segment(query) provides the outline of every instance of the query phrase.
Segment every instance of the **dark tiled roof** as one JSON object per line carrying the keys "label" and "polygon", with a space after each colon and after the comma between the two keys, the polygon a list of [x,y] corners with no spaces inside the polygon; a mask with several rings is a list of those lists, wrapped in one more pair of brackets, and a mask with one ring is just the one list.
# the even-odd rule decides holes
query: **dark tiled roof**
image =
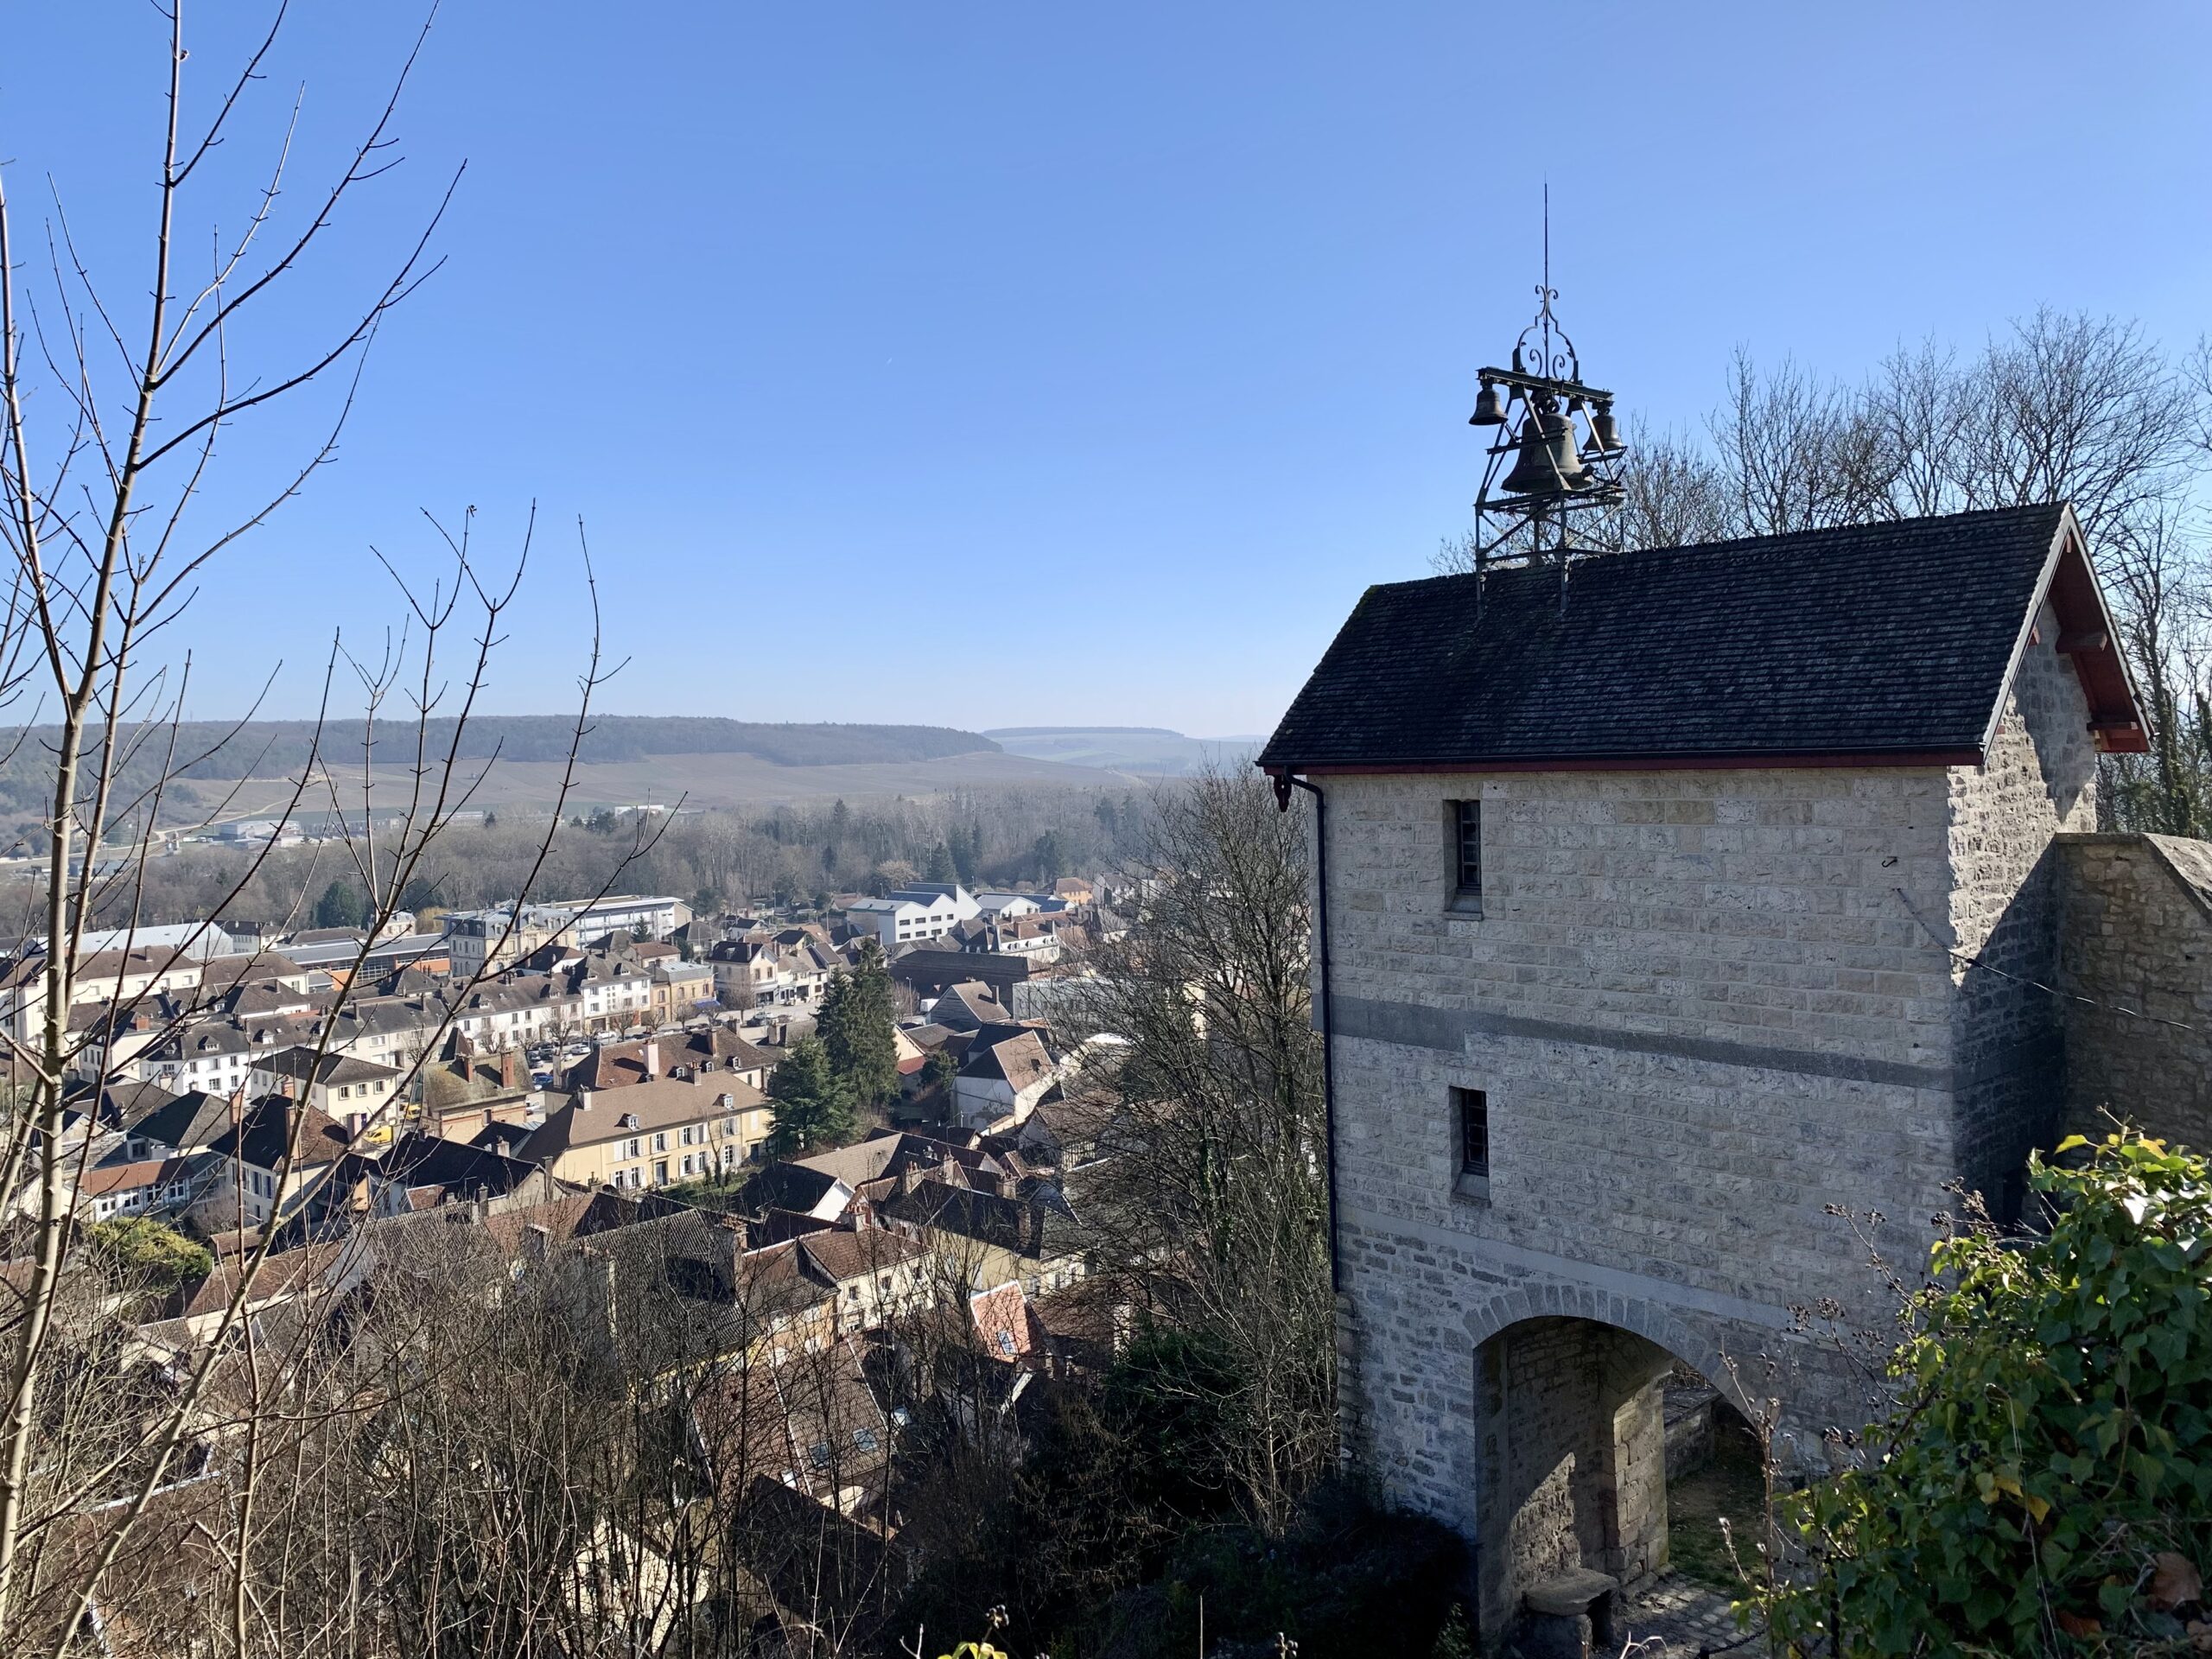
{"label": "dark tiled roof", "polygon": [[292,1150],[292,1120],[294,1114],[305,1121],[299,1130],[294,1168],[307,1169],[333,1161],[346,1151],[351,1137],[337,1122],[315,1108],[298,1106],[283,1096],[267,1096],[250,1105],[238,1128],[228,1129],[210,1142],[207,1149],[226,1157],[235,1157],[260,1169],[274,1171]]}
{"label": "dark tiled roof", "polygon": [[831,1282],[842,1282],[911,1263],[928,1253],[923,1243],[883,1229],[871,1229],[865,1232],[836,1230],[806,1233],[798,1237],[798,1248],[812,1267]]}
{"label": "dark tiled roof", "polygon": [[131,1127],[138,1135],[187,1153],[202,1150],[233,1128],[238,1109],[229,1097],[193,1090],[158,1107]]}
{"label": "dark tiled roof", "polygon": [[1891,754],[1980,751],[2041,580],[2071,516],[2056,504],[1589,558],[1574,566],[1565,607],[1553,569],[1495,569],[1482,580],[1457,575],[1368,589],[1264,750],[1262,766],[1522,763],[1629,757]]}
{"label": "dark tiled roof", "polygon": [[255,1069],[296,1080],[312,1080],[326,1086],[391,1078],[400,1075],[397,1069],[353,1057],[327,1052],[319,1054],[308,1046],[295,1046],[259,1058]]}
{"label": "dark tiled roof", "polygon": [[[480,1193],[504,1194],[513,1191],[537,1173],[537,1166],[491,1149],[418,1134],[405,1134],[397,1138],[375,1162],[380,1174],[407,1187],[438,1185],[464,1190],[471,1196]],[[516,1145],[524,1138],[522,1130],[515,1129],[511,1138]]]}
{"label": "dark tiled roof", "polygon": [[1018,1092],[1049,1077],[1052,1070],[1049,1053],[1037,1031],[1014,1027],[988,1027],[979,1031],[962,1062],[959,1075],[964,1077],[1007,1081]]}

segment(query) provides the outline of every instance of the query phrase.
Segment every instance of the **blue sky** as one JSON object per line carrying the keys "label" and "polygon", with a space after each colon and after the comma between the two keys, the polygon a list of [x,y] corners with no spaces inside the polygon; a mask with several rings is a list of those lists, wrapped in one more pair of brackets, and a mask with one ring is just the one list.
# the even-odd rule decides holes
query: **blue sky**
{"label": "blue sky", "polygon": [[[366,549],[427,571],[434,548],[419,513],[477,506],[480,538],[510,541],[531,499],[551,526],[486,701],[502,713],[566,707],[586,634],[570,525],[588,521],[613,652],[635,658],[604,696],[613,711],[988,725],[1135,722],[1217,734],[1271,725],[1363,584],[1421,574],[1438,538],[1464,527],[1475,480],[1472,369],[1510,348],[1537,281],[1539,184],[1552,182],[1554,282],[1587,369],[1643,424],[1695,426],[1737,346],[1847,374],[1923,334],[1965,343],[2042,302],[2132,316],[2177,346],[2212,326],[2212,226],[2204,210],[2212,9],[2198,3],[1495,5],[841,3],[448,0],[399,117],[404,156],[268,320],[271,365],[378,272],[461,161],[467,170],[436,245],[448,264],[382,331],[339,462],[209,575],[175,643],[195,649],[194,715],[238,713],[281,656],[270,713],[303,713],[331,631],[372,643],[397,606]],[[0,67],[0,143],[20,223],[41,218],[50,172],[79,238],[125,299],[145,287],[140,245],[160,45],[143,0],[16,1]],[[290,214],[366,114],[409,41],[408,7],[305,1],[188,233],[241,219],[252,160],[302,83],[307,92]],[[222,460],[239,480],[298,451],[315,405],[236,433]],[[191,64],[206,89],[239,44],[228,5],[211,8]]]}

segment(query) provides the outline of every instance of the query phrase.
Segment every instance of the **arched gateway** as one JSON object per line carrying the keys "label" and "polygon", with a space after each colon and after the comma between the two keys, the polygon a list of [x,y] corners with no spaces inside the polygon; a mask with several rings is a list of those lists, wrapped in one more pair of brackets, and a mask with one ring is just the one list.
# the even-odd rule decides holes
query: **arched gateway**
{"label": "arched gateway", "polygon": [[2046,505],[1701,546],[1583,556],[1554,548],[1471,574],[1370,588],[1262,754],[1284,798],[1310,802],[1319,875],[1316,1011],[1328,1038],[1345,1450],[1396,1498],[1448,1521],[1471,1541],[1484,1641],[1526,1612],[1532,1583],[1570,1567],[1633,1582],[1666,1562],[1660,1379],[1680,1359],[1749,1409],[1777,1400],[1785,1448],[1817,1457],[1817,1429],[1864,1414],[1844,1368],[1792,1328],[1796,1306],[1866,1306],[1880,1288],[1846,1211],[1883,1215],[1874,1239],[1895,1262],[1916,1262],[1956,1180],[2004,1205],[2027,1152],[2055,1132],[2062,1057],[2050,997],[2056,939],[2053,836],[2094,827],[2097,753],[2143,747],[2143,722],[2071,511]]}

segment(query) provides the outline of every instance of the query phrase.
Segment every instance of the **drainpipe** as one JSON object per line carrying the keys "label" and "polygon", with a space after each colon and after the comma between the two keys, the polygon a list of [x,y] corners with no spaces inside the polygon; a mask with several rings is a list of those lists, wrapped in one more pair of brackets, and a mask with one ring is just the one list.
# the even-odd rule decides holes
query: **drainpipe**
{"label": "drainpipe", "polygon": [[1329,1256],[1332,1294],[1341,1295],[1343,1288],[1338,1227],[1338,1196],[1333,1077],[1333,1039],[1331,1000],[1331,969],[1327,907],[1327,835],[1325,793],[1317,785],[1283,768],[1269,768],[1280,810],[1287,811],[1292,787],[1306,791],[1315,800],[1316,877],[1315,945],[1319,968],[1317,1013],[1323,1046],[1326,1193]]}

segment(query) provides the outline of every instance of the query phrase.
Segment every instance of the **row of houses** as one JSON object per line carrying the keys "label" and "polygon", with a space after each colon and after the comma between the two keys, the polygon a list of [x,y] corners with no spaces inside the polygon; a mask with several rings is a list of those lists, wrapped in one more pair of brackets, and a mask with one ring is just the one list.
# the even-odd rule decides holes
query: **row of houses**
{"label": "row of houses", "polygon": [[[779,1624],[818,1624],[842,1591],[824,1588],[818,1568],[785,1584],[779,1549],[863,1548],[871,1555],[868,1585],[895,1592],[902,1580],[898,1469],[919,1419],[931,1429],[915,1446],[941,1446],[946,1433],[1002,1447],[1039,1394],[1097,1370],[1125,1336],[1132,1313],[1093,1272],[1096,1242],[1083,1218],[1084,1182],[1102,1165],[1106,1109],[1056,1099],[1010,1134],[883,1132],[855,1145],[757,1169],[728,1211],[706,1210],[611,1182],[586,1185],[554,1178],[547,1166],[467,1142],[410,1133],[376,1154],[327,1149],[333,1130],[301,1102],[257,1102],[236,1120],[222,1104],[180,1097],[152,1105],[131,1127],[143,1136],[170,1132],[200,1149],[163,1162],[263,1170],[269,1141],[289,1139],[303,1154],[277,1182],[292,1207],[263,1223],[271,1254],[243,1297],[239,1278],[257,1210],[233,1224],[249,1228],[205,1274],[146,1310],[137,1351],[165,1376],[216,1339],[234,1306],[262,1332],[328,1328],[321,1341],[351,1341],[391,1274],[453,1274],[465,1257],[491,1289],[566,1287],[548,1299],[580,1341],[620,1357],[644,1330],[681,1332],[678,1349],[656,1349],[632,1384],[683,1431],[656,1444],[685,1490],[712,1491],[760,1535],[728,1537]],[[710,1084],[664,1077],[615,1082],[600,1091],[641,1109],[656,1090],[751,1087],[728,1067]],[[213,1430],[191,1466],[219,1481],[226,1471],[221,1435]]]}

